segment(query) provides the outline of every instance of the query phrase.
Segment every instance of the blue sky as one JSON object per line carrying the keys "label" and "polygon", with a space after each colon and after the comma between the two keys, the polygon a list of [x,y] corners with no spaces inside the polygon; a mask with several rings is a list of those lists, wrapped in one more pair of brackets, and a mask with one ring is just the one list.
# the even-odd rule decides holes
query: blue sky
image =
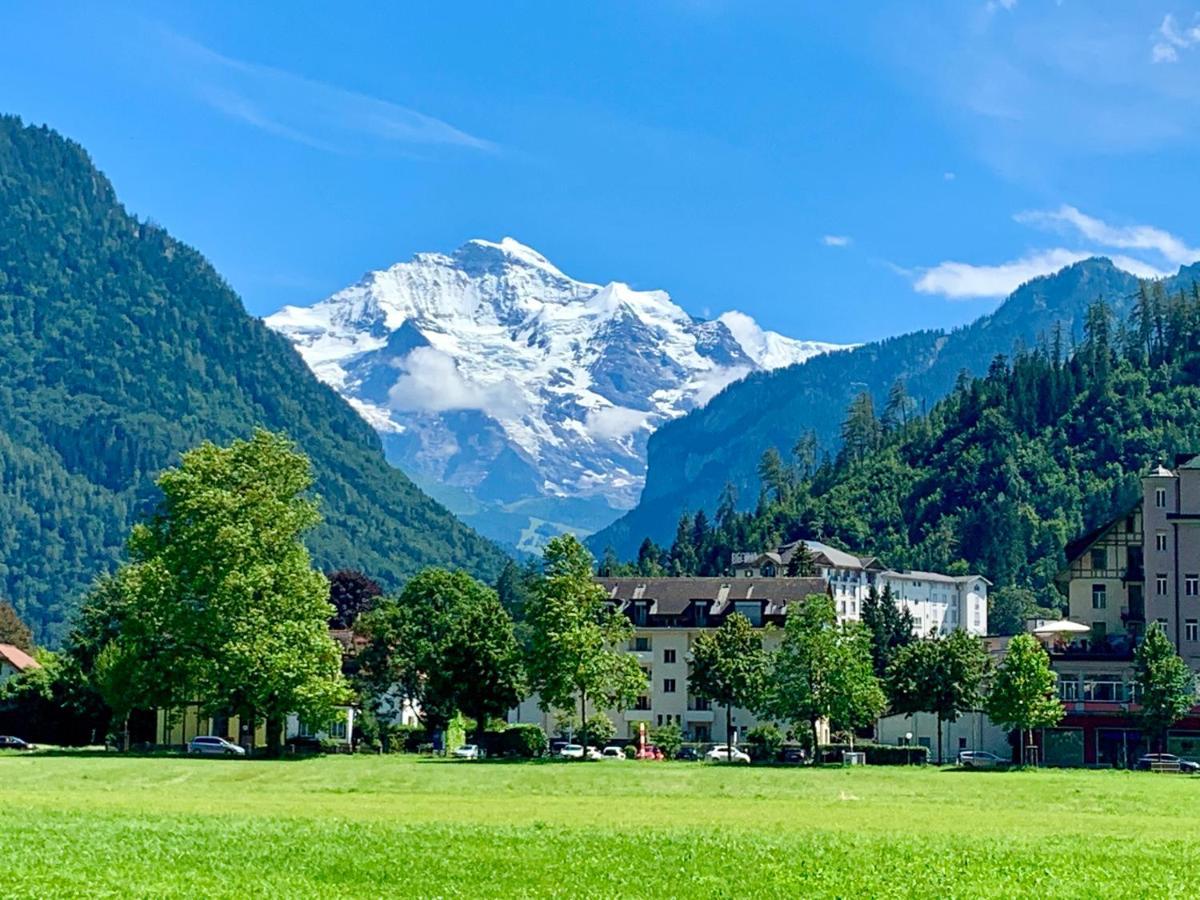
{"label": "blue sky", "polygon": [[1021,280],[1091,252],[1108,253],[1138,272],[1170,271],[1200,256],[1198,153],[1200,149],[1200,3],[1001,0],[934,3],[770,3],[753,0],[644,0],[582,4],[548,2],[363,5],[317,3],[7,4],[0,76],[4,110],[52,126],[85,145],[131,209],[202,249],[256,314],[319,299],[362,275],[423,250],[450,250],[471,237],[515,236],[578,278],[664,289],[696,316],[736,307],[793,336],[850,342],[972,320]]}

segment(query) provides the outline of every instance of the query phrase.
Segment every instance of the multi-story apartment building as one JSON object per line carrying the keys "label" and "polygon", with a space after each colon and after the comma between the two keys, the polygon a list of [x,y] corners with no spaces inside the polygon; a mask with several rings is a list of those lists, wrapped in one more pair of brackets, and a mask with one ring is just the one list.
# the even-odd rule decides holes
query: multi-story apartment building
{"label": "multi-story apartment building", "polygon": [[[1177,457],[1174,471],[1160,465],[1143,476],[1141,497],[1119,516],[1067,546],[1067,565],[1056,579],[1068,596],[1070,621],[1089,627],[1087,635],[1058,635],[1046,641],[1068,716],[1050,735],[1068,752],[1072,762],[1126,764],[1148,748],[1131,712],[1137,709],[1133,659],[1137,640],[1149,622],[1158,622],[1193,670],[1200,670],[1200,456]],[[1200,716],[1194,714],[1177,725],[1169,734],[1168,749],[1186,756],[1200,755]]]}
{"label": "multi-story apartment building", "polygon": [[987,591],[990,583],[980,575],[953,576],[930,572],[891,569],[876,557],[856,555],[817,541],[803,540],[783,545],[776,550],[763,553],[735,552],[731,560],[731,569],[735,578],[777,578],[790,569],[799,544],[807,548],[815,573],[828,583],[840,619],[857,622],[861,616],[862,604],[873,588],[881,592],[888,587],[895,601],[907,608],[913,617],[913,632],[925,636],[933,632],[946,634],[959,628],[978,635],[987,634]]}
{"label": "multi-story apartment building", "polygon": [[[636,737],[642,723],[652,727],[673,722],[679,725],[688,740],[702,742],[727,740],[724,711],[691,694],[688,687],[690,650],[698,634],[720,626],[727,616],[735,612],[745,615],[755,627],[783,626],[789,606],[814,594],[828,594],[828,584],[823,577],[795,578],[633,578],[597,578],[609,597],[631,621],[635,630],[627,650],[636,657],[647,677],[647,690],[631,708],[623,711],[605,710],[616,726],[618,737]],[[516,721],[540,723],[548,733],[555,733],[555,713],[540,710],[536,696],[527,699],[516,709]],[[758,722],[750,710],[734,709],[732,726],[739,737]],[[764,632],[764,646],[773,647],[782,638],[779,629]]]}

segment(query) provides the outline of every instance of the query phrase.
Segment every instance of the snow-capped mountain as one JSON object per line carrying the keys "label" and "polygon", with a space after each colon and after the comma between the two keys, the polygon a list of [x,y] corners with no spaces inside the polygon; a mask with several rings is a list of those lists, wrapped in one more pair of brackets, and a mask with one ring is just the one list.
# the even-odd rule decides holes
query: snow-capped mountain
{"label": "snow-capped mountain", "polygon": [[[637,291],[623,283],[591,284],[571,279],[533,249],[507,237],[498,243],[474,239],[450,254],[423,253],[387,269],[368,273],[361,281],[310,307],[289,306],[265,319],[269,326],[292,340],[315,374],[346,397],[382,435],[390,459],[463,513],[478,503],[512,505],[555,498],[599,501],[606,510],[627,508],[635,504],[644,479],[646,439],[658,425],[705,403],[726,385],[753,371],[782,367],[839,347],[833,344],[795,340],[763,329],[744,313],[728,312],[709,322],[693,318],[661,291]],[[583,532],[598,527],[595,521],[575,526]],[[532,514],[533,525],[555,516]]]}

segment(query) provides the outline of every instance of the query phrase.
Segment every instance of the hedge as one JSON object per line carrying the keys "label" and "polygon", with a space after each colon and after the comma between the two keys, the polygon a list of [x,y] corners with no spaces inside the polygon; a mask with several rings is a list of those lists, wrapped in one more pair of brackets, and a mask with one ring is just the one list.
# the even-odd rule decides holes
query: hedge
{"label": "hedge", "polygon": [[928,761],[929,749],[923,746],[898,746],[877,744],[870,742],[858,742],[853,746],[846,744],[822,744],[818,749],[818,759],[825,764],[841,764],[843,752],[865,752],[867,765],[925,765]]}

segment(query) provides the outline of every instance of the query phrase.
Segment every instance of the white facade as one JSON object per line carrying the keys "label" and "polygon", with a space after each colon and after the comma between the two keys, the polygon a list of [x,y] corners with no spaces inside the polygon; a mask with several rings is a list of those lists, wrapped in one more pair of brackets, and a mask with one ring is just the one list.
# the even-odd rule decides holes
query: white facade
{"label": "white facade", "polygon": [[989,582],[980,575],[950,576],[937,573],[914,571],[899,572],[889,570],[877,574],[875,581],[878,591],[889,588],[895,602],[909,611],[913,618],[913,632],[922,637],[935,633],[945,635],[959,628],[979,637],[987,634],[987,590]]}
{"label": "white facade", "polygon": [[[956,721],[943,723],[942,745],[944,762],[954,762],[960,750],[983,750],[991,752],[1006,760],[1010,759],[1013,753],[1006,731],[993,723],[981,712],[969,712],[959,717]],[[879,743],[899,746],[909,743],[929,748],[929,760],[937,763],[937,717],[929,713],[918,713],[911,716],[896,715],[883,717],[877,723],[876,732]]]}

